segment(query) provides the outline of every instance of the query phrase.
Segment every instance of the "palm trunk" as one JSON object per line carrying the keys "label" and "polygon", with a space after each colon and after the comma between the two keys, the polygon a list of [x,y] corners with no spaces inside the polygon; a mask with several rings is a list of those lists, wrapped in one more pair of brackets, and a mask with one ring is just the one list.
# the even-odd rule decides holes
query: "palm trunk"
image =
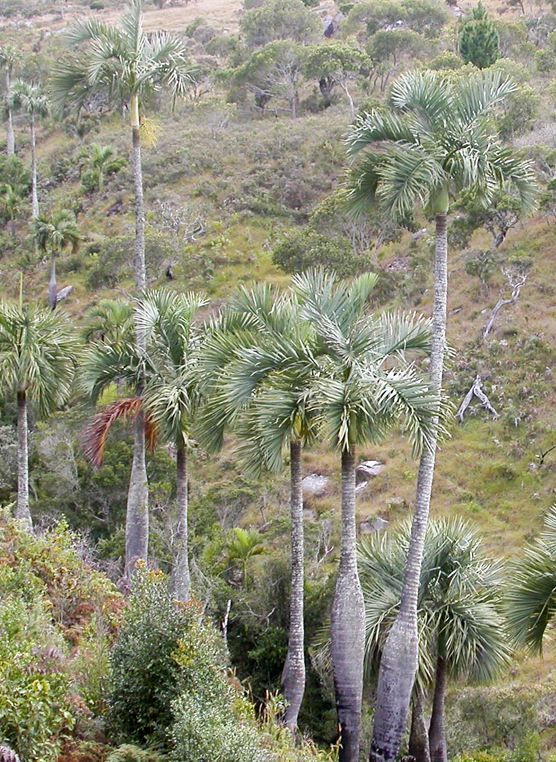
{"label": "palm trunk", "polygon": [[361,715],[364,647],[364,602],[357,569],[356,547],[355,494],[355,455],[352,450],[342,452],[342,522],[341,557],[331,615],[331,653],[339,730],[341,737],[340,762],[358,762]]}
{"label": "palm trunk", "polygon": [[131,125],[132,129],[132,168],[134,181],[136,222],[135,251],[135,266],[136,286],[139,291],[143,291],[146,286],[145,241],[145,218],[141,154],[139,108],[137,95],[133,95],[130,100]]}
{"label": "palm trunk", "polygon": [[32,114],[31,119],[30,133],[31,131],[31,153],[32,175],[32,218],[35,219],[39,217],[39,207],[37,183],[37,173],[36,150],[35,120]]}
{"label": "palm trunk", "polygon": [[412,704],[412,716],[408,755],[413,758],[416,762],[431,762],[428,734],[426,724],[425,717],[424,698],[422,690],[417,686],[414,690]]}
{"label": "palm trunk", "polygon": [[[141,412],[136,419],[134,431],[133,459],[127,504],[126,525],[126,578],[130,577],[138,560],[147,560],[148,554],[149,524],[148,501],[148,486],[146,469],[145,438],[145,414]],[[132,136],[132,166],[135,190],[136,230],[135,245],[135,263],[136,286],[138,291],[144,291],[146,284],[144,226],[145,228],[140,138],[139,107],[137,95],[133,95],[130,100]],[[146,336],[137,324],[136,337],[138,353],[142,356],[146,351]],[[140,383],[137,392],[140,396],[143,390],[143,383]]]}
{"label": "palm trunk", "polygon": [[[420,460],[415,507],[399,615],[391,629],[385,644],[380,667],[375,718],[370,758],[374,762],[388,762],[397,758],[405,728],[418,661],[417,606],[425,538],[428,522],[436,453],[438,419],[435,420],[432,445],[424,451]],[[442,384],[446,331],[447,295],[447,213],[436,214],[436,245],[434,279],[433,329],[430,368],[431,383],[435,390],[440,391]]]}
{"label": "palm trunk", "polygon": [[134,426],[134,435],[133,458],[127,504],[126,525],[126,546],[125,577],[130,580],[138,560],[147,561],[148,553],[149,520],[148,509],[148,489],[145,459],[145,428],[144,413],[140,412],[136,418]]}
{"label": "palm trunk", "polygon": [[15,134],[13,124],[13,116],[11,104],[11,72],[8,66],[6,73],[6,88],[7,110],[7,155],[11,156],[15,155]]}
{"label": "palm trunk", "polygon": [[21,522],[27,531],[31,532],[33,528],[29,504],[28,448],[28,426],[26,393],[21,391],[17,393],[17,422],[18,444],[18,485],[16,509],[15,515],[17,520]]}
{"label": "palm trunk", "polygon": [[287,703],[284,719],[285,724],[294,735],[297,728],[299,711],[302,704],[305,688],[304,625],[304,540],[301,448],[301,442],[293,439],[290,446],[291,460],[291,570],[292,576],[290,602],[289,640],[287,657],[282,676],[283,693]]}
{"label": "palm trunk", "polygon": [[432,762],[447,762],[448,759],[447,754],[445,730],[444,724],[445,716],[445,700],[447,679],[445,658],[439,653],[436,667],[435,684],[432,713],[429,731],[429,741],[431,758]]}
{"label": "palm trunk", "polygon": [[175,559],[172,570],[171,583],[172,593],[177,600],[186,602],[190,599],[190,576],[188,554],[188,502],[187,479],[187,454],[184,446],[180,445],[177,449],[176,458],[177,484],[177,515],[175,539],[176,548]]}
{"label": "palm trunk", "polygon": [[53,252],[51,255],[50,274],[48,292],[48,302],[51,310],[55,310],[57,303],[57,291],[56,268],[56,256]]}

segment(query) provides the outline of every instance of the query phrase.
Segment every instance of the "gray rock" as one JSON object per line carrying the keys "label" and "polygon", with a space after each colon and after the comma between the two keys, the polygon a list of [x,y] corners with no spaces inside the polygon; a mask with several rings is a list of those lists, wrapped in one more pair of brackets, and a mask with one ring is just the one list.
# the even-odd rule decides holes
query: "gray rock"
{"label": "gray rock", "polygon": [[378,532],[384,531],[388,527],[389,523],[387,520],[379,516],[375,516],[364,521],[360,522],[359,528],[362,535],[367,534],[372,534]]}
{"label": "gray rock", "polygon": [[385,468],[384,463],[374,460],[363,461],[358,467],[357,465],[356,474],[357,482],[367,481],[371,478],[378,476]]}
{"label": "gray rock", "polygon": [[315,474],[310,474],[302,479],[302,486],[304,494],[317,497],[325,494],[329,482],[329,478],[323,475]]}

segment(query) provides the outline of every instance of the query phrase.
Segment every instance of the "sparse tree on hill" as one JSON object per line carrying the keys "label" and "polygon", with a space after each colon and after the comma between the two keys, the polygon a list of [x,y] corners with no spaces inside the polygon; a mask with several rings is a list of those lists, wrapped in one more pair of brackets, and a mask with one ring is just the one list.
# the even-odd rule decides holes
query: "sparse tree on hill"
{"label": "sparse tree on hill", "polygon": [[355,116],[355,106],[350,89],[350,80],[366,65],[371,65],[368,57],[356,49],[341,43],[334,43],[309,47],[305,52],[304,69],[306,76],[317,80],[326,105],[330,105],[333,91],[337,87],[341,88],[349,102],[352,120]]}
{"label": "sparse tree on hill", "polygon": [[33,221],[32,234],[39,252],[50,256],[50,272],[48,290],[48,302],[52,311],[56,309],[58,292],[56,274],[56,259],[66,248],[73,252],[77,251],[81,238],[73,213],[67,210],[61,210],[49,215],[40,216]]}
{"label": "sparse tree on hill", "polygon": [[260,6],[246,12],[241,21],[240,31],[248,46],[252,48],[262,47],[274,41],[285,40],[301,44],[316,42],[323,32],[318,16],[312,11],[300,0],[266,0]]}
{"label": "sparse tree on hill", "polygon": [[[452,195],[474,188],[486,206],[501,187],[513,188],[525,212],[533,206],[536,187],[531,165],[503,146],[492,128],[490,117],[492,109],[516,89],[514,83],[494,71],[454,80],[437,71],[408,72],[397,80],[392,87],[389,111],[374,111],[359,117],[348,140],[350,155],[361,157],[352,175],[351,202],[355,211],[362,213],[375,198],[388,215],[401,219],[420,206],[435,217],[436,237],[434,277],[433,333],[430,371],[434,388],[441,392],[445,349],[448,275],[447,242],[448,213]],[[436,451],[436,437],[433,433],[433,446],[423,451],[419,467],[416,502],[399,615],[389,633],[381,661],[371,756],[372,762],[390,762],[397,757],[405,728],[418,660],[417,604],[425,537],[428,520]]]}
{"label": "sparse tree on hill", "polygon": [[13,123],[13,114],[12,87],[11,80],[15,64],[19,56],[18,52],[13,46],[7,45],[0,48],[0,68],[4,68],[5,72],[5,106],[7,126],[7,141],[6,150],[9,157],[15,155],[15,135]]}
{"label": "sparse tree on hill", "polygon": [[13,87],[11,102],[15,108],[24,111],[29,121],[31,144],[32,215],[33,219],[39,218],[39,211],[37,170],[36,147],[36,121],[47,116],[50,110],[49,100],[44,90],[40,85],[31,84],[18,80]]}

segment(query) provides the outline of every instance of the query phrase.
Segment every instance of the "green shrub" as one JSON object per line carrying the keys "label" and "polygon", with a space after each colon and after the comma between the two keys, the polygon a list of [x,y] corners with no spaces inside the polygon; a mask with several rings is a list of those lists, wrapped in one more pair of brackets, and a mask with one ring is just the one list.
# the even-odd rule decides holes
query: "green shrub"
{"label": "green shrub", "polygon": [[124,744],[107,756],[106,762],[163,762],[164,757],[156,752],[142,749],[134,745]]}
{"label": "green shrub", "polygon": [[494,24],[489,18],[486,10],[480,1],[478,5],[473,11],[471,18],[464,22],[459,37],[459,51],[465,63],[471,63],[481,69],[491,66],[500,57],[500,41],[499,34]]}
{"label": "green shrub", "polygon": [[291,233],[277,245],[273,252],[273,262],[286,272],[291,273],[296,273],[315,266],[323,266],[333,270],[341,277],[349,277],[369,268],[369,263],[364,257],[354,254],[352,247],[346,239],[342,238],[333,239],[309,229]]}

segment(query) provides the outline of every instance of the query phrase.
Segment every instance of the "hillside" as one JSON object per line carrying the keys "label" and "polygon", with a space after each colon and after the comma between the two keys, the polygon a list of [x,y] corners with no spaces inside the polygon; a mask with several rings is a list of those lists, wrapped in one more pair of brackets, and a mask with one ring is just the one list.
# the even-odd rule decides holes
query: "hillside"
{"label": "hillside", "polygon": [[[370,308],[431,314],[433,295],[434,220],[420,210],[401,228],[374,212],[365,224],[351,221],[336,203],[348,169],[345,140],[352,119],[344,90],[336,84],[327,103],[320,76],[299,71],[295,77],[297,116],[291,119],[291,83],[258,71],[246,80],[237,74],[252,61],[241,1],[193,0],[174,6],[144,8],[144,29],[179,34],[196,63],[196,86],[175,104],[160,90],[147,95],[141,127],[146,216],[147,281],[149,288],[202,291],[210,300],[201,315],[214,316],[240,286],[262,281],[286,288],[292,274],[275,262],[283,241],[301,241],[295,254],[307,267],[323,253],[304,233],[327,238],[349,276],[371,269],[379,278]],[[556,290],[553,274],[556,257],[554,182],[556,167],[554,65],[556,61],[556,18],[550,5],[521,6],[492,0],[485,5],[499,32],[499,57],[491,68],[514,77],[518,87],[506,104],[489,115],[507,144],[532,161],[539,184],[539,202],[531,216],[517,214],[500,199],[499,215],[480,216],[469,199],[455,201],[450,211],[447,394],[455,411],[479,374],[495,416],[474,399],[462,423],[452,419],[438,455],[432,502],[433,516],[460,516],[476,526],[488,555],[510,561],[522,555],[524,545],[539,535],[547,509],[556,502]],[[289,474],[250,476],[236,452],[236,434],[227,434],[223,450],[215,455],[196,447],[189,466],[189,507],[192,589],[218,623],[229,619],[228,643],[232,665],[260,705],[267,691],[278,690],[287,644]],[[62,308],[80,333],[87,324],[89,309],[107,299],[131,299],[135,292],[133,266],[134,200],[127,103],[100,101],[80,114],[50,115],[37,120],[38,194],[42,212],[71,210],[79,231],[80,245],[57,256],[58,287],[73,286]],[[126,501],[132,450],[130,426],[119,423],[109,438],[103,468],[93,470],[83,454],[83,431],[94,410],[76,388],[70,401],[47,419],[31,410],[31,513],[40,528],[62,519],[84,536],[97,565],[116,581],[122,571]],[[384,105],[392,83],[404,70],[432,68],[454,77],[471,76],[472,64],[461,70],[457,42],[460,25],[476,4],[448,5],[431,0],[371,3],[323,3],[306,11],[316,18],[315,38],[298,45],[321,44],[325,18],[337,24],[331,44],[349,45],[369,58],[345,78],[358,110]],[[327,624],[340,541],[340,456],[323,440],[304,451],[306,557],[306,633],[311,646]],[[464,734],[476,739],[468,750],[522,747],[518,730],[496,735],[494,718],[483,735],[458,715],[467,690],[472,712],[479,713],[484,689],[488,701],[535,707],[535,727],[546,760],[554,753],[556,720],[550,710],[538,710],[541,695],[554,703],[555,642],[546,636],[542,658],[518,650],[511,666],[488,689],[453,686],[449,697],[455,730],[448,732],[451,753],[465,753]],[[66,54],[65,31],[86,15],[115,26],[122,14],[118,3],[10,2],[0,15],[3,42],[20,50],[13,78],[47,82],[54,63]],[[358,474],[357,519],[359,538],[378,526],[396,528],[412,515],[418,465],[404,436],[397,430],[381,444],[358,447],[356,462],[379,461],[378,475]],[[12,217],[3,199],[0,265],[3,299],[17,301],[22,286],[25,300],[46,304],[50,259],[31,240],[29,195],[25,194]],[[174,450],[160,446],[148,459],[152,519],[150,555],[153,566],[169,571],[173,554]],[[300,725],[326,748],[335,741],[335,717],[330,674],[313,658]],[[15,402],[7,396],[0,401],[0,502],[11,507],[17,492]],[[95,187],[85,184],[90,145],[109,146],[121,165]],[[243,579],[231,556],[235,527],[249,529],[262,549],[251,556]],[[23,113],[15,112],[16,150],[26,170],[31,160],[28,121]],[[498,300],[510,300],[516,283],[520,284],[515,300],[502,306],[486,339],[482,335]],[[0,162],[0,183],[12,182],[6,164]],[[268,87],[269,100],[260,107],[256,91]],[[101,403],[114,400],[118,388],[106,391]],[[324,477],[315,490],[310,483],[313,476]],[[494,237],[511,220],[501,242]],[[396,22],[403,43],[394,40]]]}

